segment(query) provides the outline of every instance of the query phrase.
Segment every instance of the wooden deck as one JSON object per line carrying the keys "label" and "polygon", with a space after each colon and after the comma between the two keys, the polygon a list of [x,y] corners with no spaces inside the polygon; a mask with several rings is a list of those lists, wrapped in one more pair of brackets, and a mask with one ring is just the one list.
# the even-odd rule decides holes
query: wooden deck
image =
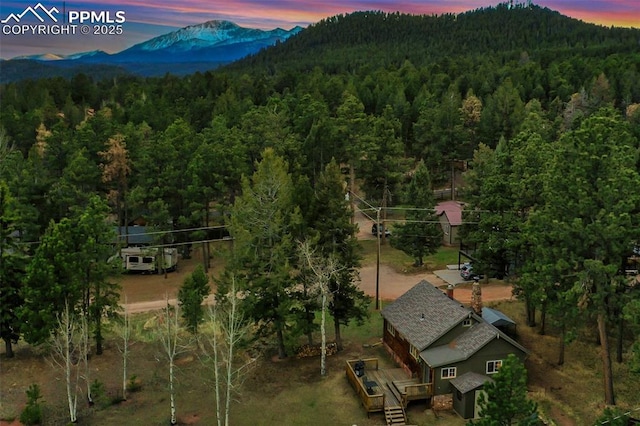
{"label": "wooden deck", "polygon": [[[403,368],[392,368],[378,369],[378,359],[373,358],[368,359],[347,361],[346,371],[347,377],[361,400],[368,414],[372,412],[385,412],[388,425],[403,424],[406,417],[404,410],[410,401],[419,400],[431,401],[433,385],[422,383],[416,378],[409,378]],[[358,363],[361,368],[359,372]]]}

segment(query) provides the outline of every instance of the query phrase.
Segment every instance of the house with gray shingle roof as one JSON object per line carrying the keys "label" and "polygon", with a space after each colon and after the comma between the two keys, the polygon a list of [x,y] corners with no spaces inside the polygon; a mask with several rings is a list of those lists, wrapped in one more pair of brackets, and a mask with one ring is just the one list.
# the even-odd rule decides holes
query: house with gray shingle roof
{"label": "house with gray shingle roof", "polygon": [[[382,310],[381,314],[384,320],[383,343],[396,362],[414,377],[425,383],[432,383],[433,395],[453,394],[454,406],[464,407],[468,404],[456,404],[456,397],[466,400],[473,397],[464,394],[461,389],[474,394],[482,388],[477,384],[490,380],[491,376],[497,371],[508,354],[513,353],[523,361],[529,352],[513,339],[488,322],[480,315],[451,298],[445,293],[428,282],[423,280]],[[473,413],[458,413],[465,418],[473,417]],[[469,381],[473,381],[473,386],[467,387]]]}

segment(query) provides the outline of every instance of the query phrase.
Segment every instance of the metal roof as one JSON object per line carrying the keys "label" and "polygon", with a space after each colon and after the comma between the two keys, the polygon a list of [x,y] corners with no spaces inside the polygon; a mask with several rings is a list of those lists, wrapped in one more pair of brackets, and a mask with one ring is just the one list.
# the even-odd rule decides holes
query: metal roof
{"label": "metal roof", "polygon": [[492,325],[497,327],[506,326],[516,325],[515,321],[514,321],[500,311],[486,307],[482,307],[482,315],[483,319]]}

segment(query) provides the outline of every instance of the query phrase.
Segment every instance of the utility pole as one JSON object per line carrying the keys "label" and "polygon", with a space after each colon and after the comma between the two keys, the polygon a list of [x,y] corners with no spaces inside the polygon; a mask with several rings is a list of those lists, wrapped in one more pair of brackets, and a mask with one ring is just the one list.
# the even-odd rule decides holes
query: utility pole
{"label": "utility pole", "polygon": [[380,216],[381,208],[378,208],[376,213],[377,235],[377,251],[376,274],[376,292],[375,309],[379,311],[379,287],[380,265],[381,243],[381,235],[382,228],[381,230]]}
{"label": "utility pole", "polygon": [[456,160],[451,160],[450,165],[451,163],[451,200],[455,200],[455,169],[454,165]]}

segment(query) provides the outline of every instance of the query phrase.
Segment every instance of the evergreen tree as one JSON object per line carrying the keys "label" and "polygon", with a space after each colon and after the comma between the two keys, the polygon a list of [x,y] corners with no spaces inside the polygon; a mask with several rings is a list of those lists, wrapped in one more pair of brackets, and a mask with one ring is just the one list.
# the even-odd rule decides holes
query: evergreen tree
{"label": "evergreen tree", "polygon": [[57,318],[67,307],[73,312],[80,311],[89,317],[96,342],[96,353],[102,353],[102,318],[114,314],[118,304],[118,286],[108,280],[111,270],[107,260],[114,254],[113,244],[116,235],[106,221],[107,207],[105,202],[94,195],[85,208],[76,208],[71,218],[64,218],[58,223],[51,222],[28,267],[23,292],[26,301],[19,313],[23,321],[25,340],[34,344],[43,343],[57,324]]}
{"label": "evergreen tree", "polygon": [[417,166],[406,192],[406,196],[409,206],[405,218],[407,222],[394,226],[394,234],[391,241],[393,246],[403,251],[414,258],[414,266],[423,266],[424,257],[436,252],[441,243],[442,233],[438,219],[433,209],[435,204],[429,172],[422,161]]}
{"label": "evergreen tree", "polygon": [[20,321],[18,317],[18,311],[24,302],[20,291],[24,273],[24,265],[27,258],[18,242],[17,231],[15,226],[17,219],[12,199],[8,187],[3,180],[0,180],[0,338],[4,340],[6,357],[14,357],[12,344],[17,342],[20,336]]}
{"label": "evergreen tree", "polygon": [[109,209],[105,201],[99,197],[94,195],[90,199],[87,206],[74,212],[72,219],[76,226],[74,231],[81,245],[76,255],[80,258],[80,280],[84,293],[82,308],[87,317],[96,345],[96,354],[100,355],[103,351],[103,318],[114,318],[119,307],[119,285],[113,281],[112,277],[114,270],[108,260],[115,254],[114,243],[116,239],[116,234],[113,228],[107,221]]}
{"label": "evergreen tree", "polygon": [[484,392],[480,395],[478,403],[480,410],[479,415],[481,419],[467,423],[470,425],[483,426],[506,426],[515,425],[524,426],[529,425],[533,426],[538,424],[537,413],[537,405],[527,398],[527,372],[521,361],[514,354],[509,354],[496,374],[492,375],[493,381],[484,383]]}
{"label": "evergreen tree", "polygon": [[584,120],[577,130],[564,134],[559,141],[544,183],[545,206],[532,213],[531,224],[531,233],[541,235],[539,250],[547,250],[555,261],[551,264],[557,275],[566,277],[569,282],[563,293],[575,295],[585,318],[595,318],[601,347],[606,404],[615,404],[608,326],[610,312],[620,311],[620,306],[614,306],[616,291],[623,289],[625,279],[621,274],[621,264],[638,238],[640,202],[640,175],[637,168],[638,155],[637,141],[630,132],[627,123],[623,122],[618,113],[610,109],[605,109]]}
{"label": "evergreen tree", "polygon": [[199,324],[204,320],[204,309],[202,305],[203,301],[210,292],[209,282],[209,278],[205,273],[202,265],[198,265],[194,271],[185,279],[178,293],[178,298],[182,317],[186,324],[186,328],[193,334],[197,336]]}
{"label": "evergreen tree", "polygon": [[337,264],[342,267],[329,277],[328,286],[331,297],[329,309],[334,319],[334,326],[335,338],[338,350],[342,350],[343,346],[339,327],[348,325],[352,320],[359,322],[365,319],[368,314],[368,299],[357,285],[358,273],[361,257],[358,251],[358,244],[356,236],[356,225],[351,224],[351,214],[349,204],[345,197],[346,185],[337,163],[333,159],[320,175],[315,187],[312,203],[312,216],[310,226],[316,235],[315,244],[320,255],[326,258],[333,256]]}
{"label": "evergreen tree", "polygon": [[[285,340],[289,327],[290,314],[295,301],[290,297],[296,282],[292,272],[295,262],[295,247],[296,233],[302,222],[299,209],[293,202],[293,193],[294,187],[285,161],[268,148],[263,153],[263,157],[251,179],[243,178],[242,195],[236,198],[231,214],[229,230],[235,241],[228,271],[238,279],[238,287],[247,293],[247,314],[259,324],[261,333],[268,335],[275,334],[279,357],[284,358],[287,354]],[[224,295],[230,284],[227,273],[218,286],[218,293]]]}
{"label": "evergreen tree", "polygon": [[[67,304],[71,310],[80,305],[83,298],[83,293],[81,285],[81,270],[79,253],[80,244],[75,233],[76,226],[70,219],[66,218],[57,223],[51,222],[44,235],[31,261],[28,266],[23,291],[25,302],[19,314],[23,324],[23,334],[26,341],[33,344],[40,344],[45,342],[58,324],[58,316],[64,312]],[[40,308],[47,305],[47,309]]]}

